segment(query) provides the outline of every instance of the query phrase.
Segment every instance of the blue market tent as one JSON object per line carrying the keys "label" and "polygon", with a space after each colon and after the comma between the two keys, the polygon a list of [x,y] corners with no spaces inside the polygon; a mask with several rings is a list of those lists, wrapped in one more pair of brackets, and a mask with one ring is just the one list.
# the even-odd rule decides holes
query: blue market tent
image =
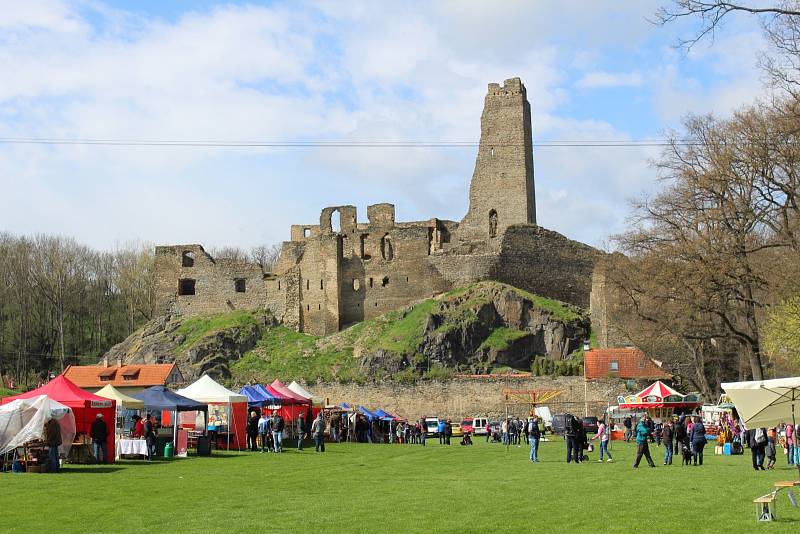
{"label": "blue market tent", "polygon": [[170,390],[163,386],[152,386],[144,390],[143,393],[133,396],[144,401],[145,409],[150,410],[189,411],[200,411],[207,412],[208,408],[207,404],[196,401],[180,395]]}
{"label": "blue market tent", "polygon": [[379,416],[365,408],[364,406],[358,406],[358,411],[364,415],[367,416],[368,419],[372,420],[378,418],[379,418]]}
{"label": "blue market tent", "polygon": [[396,419],[398,419],[396,417],[381,409],[374,410],[374,414],[383,419],[391,420]]}
{"label": "blue market tent", "polygon": [[259,393],[266,398],[265,403],[269,405],[276,406],[280,406],[282,403],[281,399],[275,396],[268,391],[264,386],[260,384],[256,384],[253,388]]}
{"label": "blue market tent", "polygon": [[346,403],[342,403],[341,406],[342,409],[346,411],[351,411],[351,407]]}
{"label": "blue market tent", "polygon": [[260,407],[266,404],[270,404],[272,399],[266,396],[254,386],[246,385],[240,389],[239,393],[247,397],[248,406],[255,407]]}

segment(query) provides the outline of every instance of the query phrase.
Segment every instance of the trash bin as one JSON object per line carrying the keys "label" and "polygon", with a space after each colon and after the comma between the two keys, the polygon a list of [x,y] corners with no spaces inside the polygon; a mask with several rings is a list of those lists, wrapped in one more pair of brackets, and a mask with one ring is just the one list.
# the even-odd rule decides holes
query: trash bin
{"label": "trash bin", "polygon": [[211,438],[208,436],[199,436],[197,439],[196,452],[198,456],[211,456]]}

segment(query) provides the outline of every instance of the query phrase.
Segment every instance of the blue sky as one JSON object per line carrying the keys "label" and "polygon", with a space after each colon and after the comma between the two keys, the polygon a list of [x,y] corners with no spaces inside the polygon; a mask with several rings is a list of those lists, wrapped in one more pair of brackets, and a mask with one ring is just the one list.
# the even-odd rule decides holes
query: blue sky
{"label": "blue sky", "polygon": [[[765,46],[754,19],[731,19],[711,42],[702,43],[687,54],[673,48],[679,37],[692,33],[691,20],[663,28],[648,23],[661,1],[513,2],[252,2],[144,1],[114,2],[46,0],[18,3],[0,15],[0,137],[208,140],[269,140],[478,141],[480,115],[487,84],[520,75],[526,85],[533,112],[533,141],[659,138],[689,113],[727,113],[758,98],[763,91],[755,61]],[[94,247],[109,249],[127,241],[249,246],[288,239],[289,224],[314,223],[325,205],[355,204],[363,221],[368,203],[395,202],[399,220],[462,219],[476,148],[180,148],[14,145],[0,143],[0,230],[23,234],[42,232],[67,234]],[[654,191],[657,179],[648,161],[659,154],[655,148],[535,148],[538,224],[599,247],[624,226],[628,199]]]}

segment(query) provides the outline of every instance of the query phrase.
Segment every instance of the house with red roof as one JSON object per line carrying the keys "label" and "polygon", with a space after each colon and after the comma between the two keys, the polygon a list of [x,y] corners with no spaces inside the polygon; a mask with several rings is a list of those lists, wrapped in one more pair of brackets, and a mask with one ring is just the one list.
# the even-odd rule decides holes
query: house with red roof
{"label": "house with red roof", "polygon": [[64,371],[64,376],[81,388],[91,392],[95,392],[110,384],[127,395],[139,393],[146,388],[157,385],[165,386],[184,382],[184,377],[175,363],[161,364],[135,364],[123,365],[119,360],[115,366],[110,364],[105,360],[101,365],[78,366],[70,365]]}
{"label": "house with red roof", "polygon": [[635,347],[592,349],[584,352],[584,366],[586,379],[614,378],[640,380],[656,380],[671,379],[672,375],[662,368],[660,363],[646,356],[643,351]]}

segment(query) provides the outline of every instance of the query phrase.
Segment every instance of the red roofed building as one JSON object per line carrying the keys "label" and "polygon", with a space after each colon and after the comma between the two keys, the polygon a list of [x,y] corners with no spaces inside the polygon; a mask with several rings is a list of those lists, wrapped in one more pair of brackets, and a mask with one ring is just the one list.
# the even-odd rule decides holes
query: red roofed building
{"label": "red roofed building", "polygon": [[643,379],[654,380],[669,379],[673,377],[656,362],[645,355],[640,349],[633,347],[626,347],[622,348],[609,348],[588,350],[584,354],[585,375],[587,379],[594,379],[611,377],[625,379]]}
{"label": "red roofed building", "polygon": [[183,377],[175,363],[165,364],[140,364],[122,365],[118,361],[118,365],[109,365],[105,363],[101,365],[85,366],[77,366],[71,365],[66,368],[63,374],[71,381],[81,388],[91,392],[95,392],[110,384],[127,395],[138,393],[149,387],[157,385],[165,386],[170,384],[184,382]]}

